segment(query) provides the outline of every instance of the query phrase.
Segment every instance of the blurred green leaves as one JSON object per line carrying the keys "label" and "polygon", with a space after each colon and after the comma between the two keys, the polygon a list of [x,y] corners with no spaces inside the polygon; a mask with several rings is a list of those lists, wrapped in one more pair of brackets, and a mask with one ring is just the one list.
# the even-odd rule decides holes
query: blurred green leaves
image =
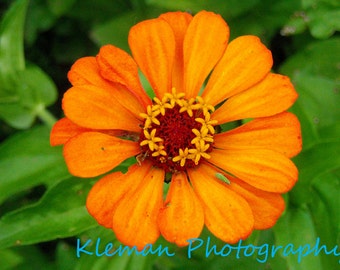
{"label": "blurred green leaves", "polygon": [[89,180],[82,180],[69,178],[50,188],[39,202],[35,204],[13,212],[3,216],[0,222],[0,229],[2,232],[0,238],[0,246],[4,248],[16,245],[24,245],[31,244],[72,236],[97,225],[93,218],[90,217],[85,207],[85,201],[90,187]]}
{"label": "blurred green leaves", "polygon": [[69,177],[69,174],[64,163],[61,150],[60,148],[52,148],[49,144],[49,129],[45,127],[36,127],[31,130],[19,133],[11,137],[0,145],[0,165],[1,173],[0,190],[5,191],[0,193],[0,203],[20,192],[30,189],[38,185],[44,185],[51,186],[60,181]]}
{"label": "blurred green leaves", "polygon": [[340,70],[339,66],[340,60],[340,53],[339,49],[340,43],[340,38],[333,38],[323,41],[316,41],[303,48],[297,53],[289,58],[281,68],[281,72],[289,75],[296,86],[300,97],[292,109],[300,115],[305,118],[302,122],[303,129],[304,147],[305,149],[317,141],[319,137],[326,138],[333,138],[335,139],[339,137],[335,127],[339,126],[340,122],[339,92],[340,88]]}
{"label": "blurred green leaves", "polygon": [[54,120],[45,110],[46,107],[54,103],[57,97],[57,91],[55,85],[43,71],[34,65],[25,65],[23,42],[25,17],[28,1],[22,0],[16,2],[7,13],[2,20],[0,27],[0,118],[12,127],[24,129],[30,127],[37,116],[42,118],[52,124]]}
{"label": "blurred green leaves", "polygon": [[[278,224],[274,229],[278,243],[283,244],[292,243],[296,244],[301,243],[310,244],[313,248],[316,238],[320,238],[320,246],[324,244],[330,249],[336,246],[340,246],[340,214],[339,210],[340,202],[339,196],[340,192],[340,139],[339,135],[340,117],[340,71],[340,50],[340,39],[336,37],[321,41],[314,41],[302,48],[288,59],[281,67],[281,72],[290,76],[299,94],[299,98],[292,108],[293,112],[297,114],[301,122],[303,137],[303,151],[294,160],[299,169],[299,180],[289,195],[289,207],[284,216],[279,220]],[[291,258],[286,259],[291,269],[336,269],[339,263],[337,258],[322,254],[304,258],[301,263]]]}
{"label": "blurred green leaves", "polygon": [[286,24],[281,33],[285,35],[292,35],[299,34],[303,32],[308,28],[312,36],[318,39],[324,39],[332,36],[335,32],[340,30],[340,2],[332,0],[325,0],[321,1],[317,0],[306,0],[302,2],[302,9],[294,13],[289,22]]}
{"label": "blurred green leaves", "polygon": [[246,0],[242,1],[234,0],[227,1],[221,0],[212,0],[208,1],[204,0],[176,0],[178,1],[166,0],[161,1],[153,0],[146,0],[146,3],[150,5],[154,5],[166,8],[172,10],[181,10],[196,13],[201,10],[208,10],[217,12],[223,14],[228,17],[235,17],[240,15],[248,11],[261,1],[257,0]]}

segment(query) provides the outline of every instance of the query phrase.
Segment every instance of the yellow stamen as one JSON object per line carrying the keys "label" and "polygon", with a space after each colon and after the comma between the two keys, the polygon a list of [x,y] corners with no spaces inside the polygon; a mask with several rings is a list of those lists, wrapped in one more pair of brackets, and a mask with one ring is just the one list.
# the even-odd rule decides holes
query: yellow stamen
{"label": "yellow stamen", "polygon": [[[208,153],[214,141],[213,136],[215,132],[214,126],[217,124],[217,120],[211,120],[211,113],[215,110],[212,105],[205,103],[202,97],[191,98],[186,101],[184,93],[177,93],[174,87],[170,93],[166,93],[162,99],[155,97],[153,100],[153,105],[147,107],[147,112],[140,114],[145,120],[143,130],[144,135],[140,143],[144,154],[143,158],[148,157],[158,166],[162,168],[169,166],[169,171],[174,171],[181,170],[181,166],[185,170],[186,166],[192,167],[193,161],[197,166],[202,158],[209,159],[210,155]],[[196,128],[191,128],[192,134],[187,134],[193,139],[187,140],[188,146],[183,143],[177,146],[177,141],[168,137],[177,135],[171,133],[172,129],[167,126],[169,124],[177,128],[177,126],[167,119],[173,116],[176,117],[175,121],[182,121],[181,118],[185,121],[195,121],[198,123],[192,123]],[[167,111],[172,109],[177,110],[177,112],[171,112],[168,117]],[[177,113],[185,113],[189,114],[181,116]],[[160,123],[160,120],[165,121],[165,123]],[[179,126],[183,125],[183,123],[179,123]],[[157,115],[163,115],[160,117]],[[170,139],[170,145],[168,139]]]}
{"label": "yellow stamen", "polygon": [[193,158],[192,158],[196,165],[197,165],[201,157],[208,159],[210,158],[210,155],[206,153],[206,151],[210,146],[210,144],[204,144],[206,145],[199,144],[201,145],[196,145],[196,149],[190,149],[188,150],[190,154],[193,154]]}
{"label": "yellow stamen", "polygon": [[152,156],[156,157],[157,156],[161,156],[159,155],[163,156],[166,156],[167,154],[165,150],[164,149],[164,145],[159,145],[158,147],[158,144],[156,148],[155,146],[155,149],[156,151],[152,153]]}
{"label": "yellow stamen", "polygon": [[169,109],[172,108],[171,104],[168,103],[168,97],[164,96],[166,97],[163,97],[162,101],[156,97],[153,99],[156,104],[152,106],[152,111],[159,111],[164,117],[165,113],[165,109]]}
{"label": "yellow stamen", "polygon": [[193,115],[193,111],[195,104],[194,106],[195,99],[193,98],[192,97],[189,101],[183,100],[182,104],[182,108],[180,109],[180,113],[187,111],[188,114],[191,118]]}
{"label": "yellow stamen", "polygon": [[204,127],[208,129],[211,134],[214,134],[215,132],[214,124],[215,125],[219,122],[216,120],[212,120],[210,119],[211,117],[210,113],[206,113],[208,114],[205,114],[205,119],[201,118],[197,118],[194,120],[202,124],[202,128]]}
{"label": "yellow stamen", "polygon": [[208,135],[209,129],[203,126],[202,127],[200,131],[196,129],[192,129],[192,131],[196,136],[193,140],[192,138],[191,144],[195,144],[197,148],[197,145],[203,145],[207,142],[213,143],[212,142],[214,141],[212,136],[209,133]]}
{"label": "yellow stamen", "polygon": [[144,135],[146,139],[147,140],[143,140],[140,144],[141,146],[148,145],[150,150],[153,151],[158,148],[157,142],[161,142],[164,140],[159,137],[155,137],[156,129],[154,129],[149,133],[145,128],[144,130]]}
{"label": "yellow stamen", "polygon": [[189,151],[188,148],[185,148],[185,150],[179,149],[179,155],[173,158],[172,160],[175,162],[180,161],[180,166],[182,167],[184,166],[189,153],[187,152]]}
{"label": "yellow stamen", "polygon": [[214,106],[211,105],[206,103],[205,102],[203,98],[199,96],[197,96],[196,99],[200,105],[200,109],[204,110],[203,111],[204,116],[205,115],[209,113],[209,111],[212,112],[214,112],[215,109]]}
{"label": "yellow stamen", "polygon": [[160,125],[160,123],[158,119],[156,118],[157,116],[160,112],[159,110],[153,111],[152,107],[149,104],[147,107],[147,113],[140,113],[140,115],[141,117],[146,119],[144,124],[144,128],[146,129],[150,127],[152,123],[157,124],[155,125]]}
{"label": "yellow stamen", "polygon": [[186,95],[183,93],[178,93],[176,92],[176,88],[173,87],[172,89],[172,93],[167,93],[166,92],[165,97],[169,98],[171,106],[172,106],[172,109],[177,103],[180,106],[182,106],[183,102],[183,97]]}

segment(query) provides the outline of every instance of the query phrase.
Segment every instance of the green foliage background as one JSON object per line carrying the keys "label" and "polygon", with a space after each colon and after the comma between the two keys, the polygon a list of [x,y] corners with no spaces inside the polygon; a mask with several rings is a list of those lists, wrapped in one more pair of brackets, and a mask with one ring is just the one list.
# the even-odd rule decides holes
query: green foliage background
{"label": "green foliage background", "polygon": [[[0,7],[0,215],[0,269],[205,269],[340,269],[340,200],[340,97],[340,2],[336,0],[175,0],[116,0],[112,1],[70,0],[1,0]],[[312,254],[299,261],[297,255],[284,256],[279,253],[265,263],[258,263],[255,255],[243,258],[212,256],[206,257],[203,249],[189,260],[185,248],[180,249],[160,239],[158,243],[177,253],[175,257],[141,256],[136,255],[116,257],[76,256],[76,238],[83,240],[101,238],[103,243],[112,242],[119,245],[112,232],[99,227],[87,212],[84,206],[87,193],[96,179],[78,179],[70,175],[65,167],[60,148],[52,148],[49,144],[49,131],[55,120],[61,117],[60,102],[63,93],[69,86],[66,77],[67,71],[76,59],[89,55],[96,55],[101,45],[110,43],[128,51],[127,34],[130,27],[141,20],[157,16],[163,12],[173,10],[196,12],[203,9],[214,11],[222,15],[230,26],[232,38],[245,34],[256,34],[272,50],[275,63],[274,70],[290,76],[299,94],[299,99],[291,110],[298,116],[302,124],[303,140],[303,151],[294,160],[300,171],[299,181],[292,191],[285,195],[287,209],[276,225],[270,230],[254,232],[245,244],[287,245],[292,242],[296,247],[307,244],[314,246],[317,238],[330,249],[338,247],[336,255],[327,255],[322,252],[316,257]],[[204,230],[201,238],[212,237],[212,242],[220,247],[224,245]],[[119,169],[125,170],[128,162],[122,164]]]}

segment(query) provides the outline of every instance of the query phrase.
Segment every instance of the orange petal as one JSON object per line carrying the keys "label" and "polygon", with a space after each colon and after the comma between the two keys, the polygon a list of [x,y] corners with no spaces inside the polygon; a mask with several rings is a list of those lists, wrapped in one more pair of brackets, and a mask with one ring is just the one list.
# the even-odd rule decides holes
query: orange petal
{"label": "orange petal", "polygon": [[273,63],[271,52],[263,45],[258,37],[252,36],[241,36],[241,37],[234,39],[228,46],[222,59],[216,66],[203,93],[202,97],[210,104],[215,105],[232,96],[245,90],[261,81],[269,72]]}
{"label": "orange petal", "polygon": [[271,192],[284,193],[289,191],[294,185],[298,177],[298,172],[296,167],[290,159],[278,152],[266,149],[214,149],[210,154],[211,158],[209,160],[212,164],[239,178],[250,185],[262,190]]}
{"label": "orange petal", "polygon": [[254,229],[266,229],[270,228],[275,225],[276,222],[283,212],[285,207],[285,203],[281,195],[277,193],[273,193],[260,190],[253,187],[235,178],[230,178],[231,184],[229,185],[230,189],[234,191],[243,197],[248,203],[253,213],[254,219]]}
{"label": "orange petal", "polygon": [[229,27],[220,15],[205,11],[202,11],[195,15],[190,24],[185,35],[183,47],[184,57],[184,80],[186,97],[189,98],[197,96],[204,81],[213,68],[222,56],[227,46],[229,35]]}
{"label": "orange petal", "polygon": [[214,137],[214,147],[222,149],[255,149],[259,148],[264,149],[270,149],[281,153],[289,157],[293,157],[301,151],[302,145],[300,124],[297,118],[293,113],[284,112],[274,116],[256,119],[249,122],[239,127],[224,133],[216,134]]}
{"label": "orange petal", "polygon": [[[139,113],[145,111],[146,105],[144,104],[150,104],[150,100],[142,89],[138,93],[140,97],[136,93],[132,92],[122,83],[119,80],[118,83],[113,80],[109,80],[104,76],[99,73],[102,73],[101,69],[107,70],[107,68],[99,66],[97,62],[95,57],[85,57],[76,61],[69,72],[68,77],[73,86],[93,85],[104,89],[108,92],[115,98],[115,102],[118,102],[137,118],[140,118]],[[139,89],[135,85],[135,89]],[[109,53],[115,53],[114,51]],[[129,58],[133,61],[131,57]]]}
{"label": "orange petal", "polygon": [[186,12],[169,12],[161,15],[159,18],[164,19],[171,27],[173,31],[175,37],[176,47],[173,70],[172,73],[172,86],[176,88],[178,92],[184,92],[183,79],[183,73],[184,75],[183,66],[183,42],[188,26],[192,20],[192,16]]}
{"label": "orange petal", "polygon": [[[65,117],[56,122],[52,129],[50,137],[50,142],[51,146],[55,146],[64,144],[71,138],[81,133],[90,131],[94,131],[93,129],[86,128],[79,126],[75,124],[67,118]],[[108,135],[113,136],[129,139],[133,138],[135,140],[139,140],[134,138],[138,138],[138,133],[131,133],[126,131],[118,130],[94,130],[98,132],[104,133]]]}
{"label": "orange petal", "polygon": [[252,230],[254,222],[252,212],[247,202],[243,198],[233,191],[229,189],[227,185],[223,185],[215,176],[216,171],[209,166],[204,164],[202,164],[194,169],[189,169],[188,172],[189,178],[193,186],[195,192],[201,201],[203,207],[205,218],[205,223],[208,229],[217,237],[228,243],[235,243],[242,239],[248,237]]}
{"label": "orange petal", "polygon": [[219,108],[214,113],[213,118],[219,121],[219,123],[224,123],[230,121],[248,118],[263,117],[270,116],[285,111],[294,103],[298,96],[288,77],[277,74],[268,74],[266,78],[258,84],[245,91],[231,97]]}
{"label": "orange petal", "polygon": [[159,227],[163,237],[170,242],[176,243],[179,246],[185,246],[189,244],[186,240],[199,237],[204,225],[204,216],[201,204],[189,183],[187,176],[183,173],[179,173],[177,174],[173,174],[169,190],[163,207],[160,212],[159,219]]}
{"label": "orange petal", "polygon": [[117,129],[140,132],[140,126],[139,128],[140,121],[126,109],[118,103],[114,95],[106,89],[91,85],[83,85],[81,86],[74,86],[65,93],[62,103],[64,112],[69,119],[76,124],[87,128],[98,129]]}
{"label": "orange petal", "polygon": [[118,165],[123,161],[128,158],[138,154],[140,151],[139,143],[135,142],[124,140],[98,132],[84,132],[70,139],[64,146],[64,156],[69,170],[73,175],[83,177],[91,177],[99,175],[109,171]]}
{"label": "orange petal", "polygon": [[175,40],[173,31],[168,23],[161,19],[150,19],[137,24],[130,29],[128,41],[133,55],[138,65],[150,83],[156,95],[161,99],[164,95],[164,94],[171,91],[172,77],[172,71],[175,54]]}
{"label": "orange petal", "polygon": [[111,87],[109,83],[102,77],[100,76],[99,72],[99,68],[95,57],[84,57],[79,59],[72,65],[72,66],[69,72],[68,73],[68,78],[72,85],[75,86],[90,84],[95,85],[100,87],[109,88]]}
{"label": "orange petal", "polygon": [[64,144],[71,138],[83,132],[89,131],[89,129],[81,127],[75,124],[67,118],[63,118],[56,122],[51,131],[50,140],[50,142],[51,146],[55,146]]}
{"label": "orange petal", "polygon": [[158,215],[163,203],[162,195],[163,197],[164,170],[153,168],[145,176],[137,179],[134,184],[138,186],[134,192],[130,192],[120,200],[114,213],[113,218],[113,223],[112,227],[118,240],[124,244],[130,246],[136,246],[140,251],[147,244],[152,244],[156,241],[160,234],[157,222]]}
{"label": "orange petal", "polygon": [[[116,98],[120,99],[128,99],[129,101],[133,100],[135,103],[145,105],[142,107],[147,107],[147,105],[151,105],[151,101],[142,87],[139,78],[138,71],[138,67],[133,58],[124,51],[114,46],[110,45],[105,46],[101,47],[100,51],[97,57],[98,64],[100,68],[100,73],[103,77],[109,81],[114,83],[118,83],[125,86],[125,90],[122,94],[126,94],[126,97],[122,96]],[[135,104],[135,110],[138,108]],[[137,110],[141,111],[141,107]]]}
{"label": "orange petal", "polygon": [[97,181],[90,191],[87,198],[86,206],[90,214],[96,219],[99,224],[108,228],[112,228],[112,218],[116,207],[120,200],[129,192],[133,192],[137,188],[136,179],[138,179],[141,181],[151,168],[151,164],[143,163],[143,166],[135,165],[130,166],[128,172],[124,174],[120,172],[116,172],[109,174]]}

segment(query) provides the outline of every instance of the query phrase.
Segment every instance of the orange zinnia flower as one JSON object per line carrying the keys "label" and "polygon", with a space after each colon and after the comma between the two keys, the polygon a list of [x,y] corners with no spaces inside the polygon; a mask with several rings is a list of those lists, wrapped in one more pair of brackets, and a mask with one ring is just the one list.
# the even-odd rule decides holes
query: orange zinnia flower
{"label": "orange zinnia flower", "polygon": [[[97,57],[84,57],[75,62],[68,75],[73,86],[64,94],[62,105],[66,117],[57,122],[51,133],[51,145],[64,144],[63,153],[70,172],[79,177],[91,177],[106,173],[128,158],[136,156],[136,163],[129,168],[127,173],[115,172],[107,174],[95,184],[89,194],[86,205],[89,212],[100,224],[113,230],[120,241],[127,245],[143,248],[145,244],[154,243],[160,235],[179,246],[186,246],[188,239],[199,237],[204,225],[217,237],[228,243],[234,243],[249,236],[253,229],[265,229],[273,226],[284,210],[284,202],[281,194],[290,190],[297,180],[298,172],[290,158],[301,151],[300,125],[296,117],[285,111],[296,101],[297,95],[288,77],[271,73],[272,61],[271,52],[254,36],[242,36],[228,43],[229,27],[220,16],[210,12],[203,11],[194,16],[183,12],[169,12],[157,18],[141,22],[131,28],[128,39],[133,58],[123,51],[111,45],[102,46]],[[146,76],[155,94],[153,101],[148,97],[139,80],[138,68]],[[239,127],[225,132],[219,132],[221,124],[242,119],[252,119]],[[163,193],[164,181],[170,185],[165,199]]]}

